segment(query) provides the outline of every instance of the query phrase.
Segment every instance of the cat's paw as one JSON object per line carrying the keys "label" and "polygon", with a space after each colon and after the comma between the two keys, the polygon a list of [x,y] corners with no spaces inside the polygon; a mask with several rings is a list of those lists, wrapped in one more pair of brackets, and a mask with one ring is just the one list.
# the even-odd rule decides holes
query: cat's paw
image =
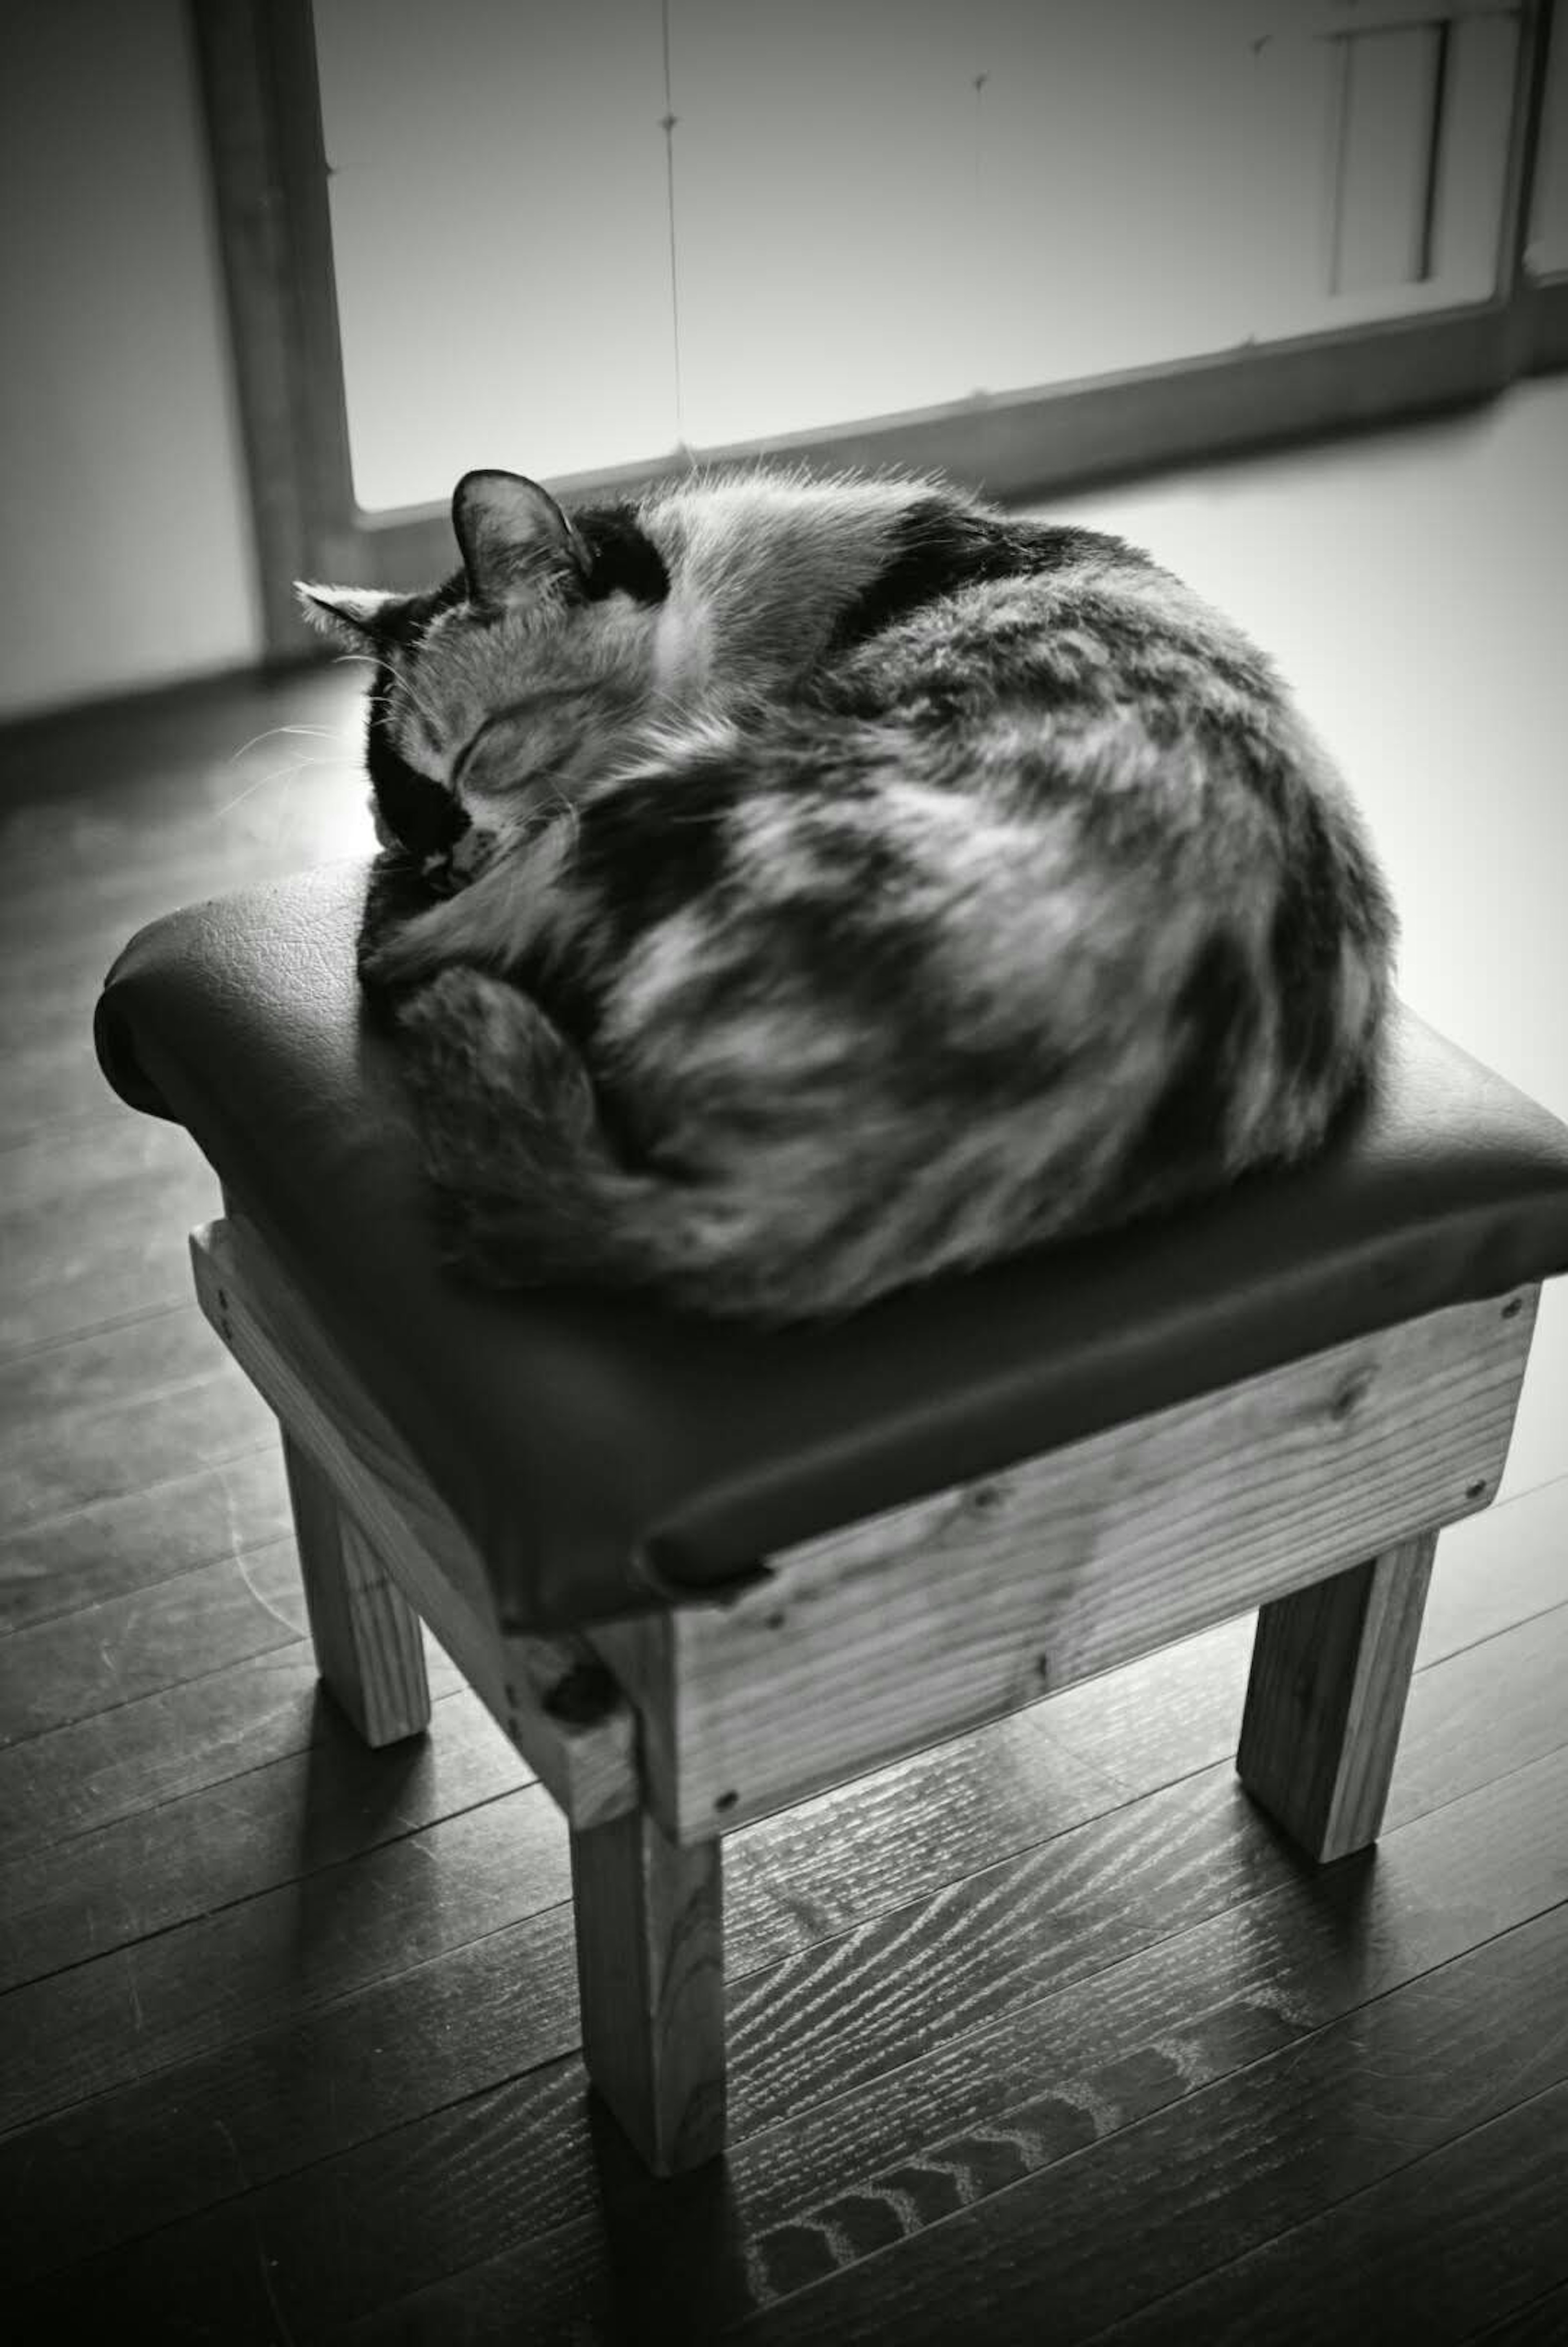
{"label": "cat's paw", "polygon": [[436,966],[429,958],[399,950],[399,938],[387,938],[372,946],[361,945],[358,958],[358,976],[362,989],[372,998],[385,999],[400,995],[433,976]]}
{"label": "cat's paw", "polygon": [[402,993],[427,981],[461,958],[462,937],[453,917],[461,898],[444,898],[377,934],[367,929],[361,936],[358,971],[362,984],[370,991],[385,995]]}
{"label": "cat's paw", "polygon": [[405,853],[395,849],[381,855],[371,867],[356,946],[356,972],[362,988],[372,996],[387,991],[387,979],[380,968],[381,957],[387,945],[435,901],[423,876]]}

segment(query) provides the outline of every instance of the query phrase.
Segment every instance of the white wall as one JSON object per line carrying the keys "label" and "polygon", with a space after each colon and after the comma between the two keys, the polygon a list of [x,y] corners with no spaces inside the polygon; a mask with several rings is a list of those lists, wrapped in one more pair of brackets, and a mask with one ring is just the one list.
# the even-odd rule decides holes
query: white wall
{"label": "white wall", "polygon": [[[1052,510],[1117,530],[1150,550],[1248,626],[1278,659],[1347,772],[1381,846],[1402,920],[1400,992],[1439,1030],[1568,1121],[1568,798],[1561,692],[1568,623],[1568,375],[1523,383],[1487,409],[1376,437],[1352,438],[1054,504]],[[1568,1279],[1546,1288],[1502,1494],[1506,1499],[1568,1473]]]}
{"label": "white wall", "polygon": [[188,31],[180,0],[6,0],[5,56],[0,78],[0,716],[248,661],[262,650],[247,504]]}

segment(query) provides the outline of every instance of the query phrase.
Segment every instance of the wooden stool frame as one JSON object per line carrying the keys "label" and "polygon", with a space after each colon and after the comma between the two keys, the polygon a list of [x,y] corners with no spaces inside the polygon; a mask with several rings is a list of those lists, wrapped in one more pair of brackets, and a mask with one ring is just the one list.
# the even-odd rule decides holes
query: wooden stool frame
{"label": "wooden stool frame", "polygon": [[942,1492],[778,1554],[738,1597],[594,1625],[567,1639],[504,1635],[481,1556],[328,1338],[239,1206],[190,1241],[201,1307],[280,1420],[312,1635],[321,1676],[370,1744],[417,1734],[430,1718],[419,1623],[426,1623],[566,1815],[570,1836],[585,2062],[593,2084],[651,2169],[670,2175],[721,2150],[726,2119],[720,1839],[727,1830],[1240,1614],[1260,1613],[1237,1763],[1247,1788],[1312,1859],[1328,1862],[1376,1839],[1388,1790],[1439,1529],[1491,1502],[1506,1458],[1540,1291],[1532,1286],[1408,1321],[1060,1448],[989,1480]]}

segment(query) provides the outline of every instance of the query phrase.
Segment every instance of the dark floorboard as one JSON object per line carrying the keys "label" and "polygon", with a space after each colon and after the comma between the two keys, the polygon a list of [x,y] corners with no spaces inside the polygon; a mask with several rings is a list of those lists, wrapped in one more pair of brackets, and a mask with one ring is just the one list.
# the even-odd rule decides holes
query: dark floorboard
{"label": "dark floorboard", "polygon": [[1568,2337],[1568,2280],[1542,2292],[1540,2296],[1476,2335],[1478,2342],[1484,2342],[1484,2347],[1560,2347]]}
{"label": "dark floorboard", "polygon": [[174,902],[359,846],[355,674],[334,669],[15,730],[1,741],[0,1252],[0,2178],[11,2338],[54,2342],[117,2329],[177,2342],[690,2339],[1204,2342],[1207,2345],[1568,2341],[1568,1477],[1458,1527],[1441,1548],[1385,1833],[1377,1854],[1312,1872],[1239,1792],[1231,1768],[1251,1627],[1239,1622],[736,1837],[727,1850],[734,2146],[724,2163],[667,2187],[649,2182],[584,2092],[563,1825],[517,1757],[434,1650],[430,1736],[377,1755],[363,1750],[316,1686],[272,1423],[190,1303],[185,1231],[217,1208],[213,1183],[181,1134],[117,1107],[92,1061],[90,1010],[104,967],[134,926]]}
{"label": "dark floorboard", "polygon": [[181,1573],[234,1553],[241,1540],[250,1549],[292,1534],[282,1466],[277,1440],[268,1432],[260,1446],[218,1466],[148,1483],[137,1491],[75,1505],[0,1540],[0,1629],[16,1630],[53,1621],[109,1600],[153,1590]]}
{"label": "dark floorboard", "polygon": [[[950,2341],[978,2324],[987,2335],[1022,2337],[1042,2317],[1053,2338],[1083,2340],[1205,2271],[1561,2084],[1568,2075],[1568,2035],[1541,2024],[1556,2000],[1568,1946],[1568,1912],[1561,1904],[1285,2048],[1089,2147],[1057,2170],[1026,2176],[901,2243],[896,2257],[870,2257],[750,2321],[745,2334],[759,2341]],[[1568,2141],[1562,2102],[1553,2139],[1558,2158]]]}
{"label": "dark floorboard", "polygon": [[[1543,2305],[1535,2293],[1562,2271],[1563,2182],[1568,2163],[1568,2086],[1560,2084],[1520,2103],[1339,2202],[1101,2334],[1122,2347],[1203,2341],[1206,2347],[1247,2347],[1261,2338],[1276,2347],[1336,2338],[1398,2347],[1413,2339],[1434,2342],[1464,2340],[1504,2308],[1506,2333]],[[1431,2218],[1441,2210],[1441,2252],[1434,2255]]]}

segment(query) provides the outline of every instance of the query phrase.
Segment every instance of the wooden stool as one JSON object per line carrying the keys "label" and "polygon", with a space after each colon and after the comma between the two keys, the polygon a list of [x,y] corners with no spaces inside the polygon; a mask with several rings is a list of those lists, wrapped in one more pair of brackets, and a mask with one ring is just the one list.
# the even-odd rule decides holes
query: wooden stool
{"label": "wooden stool", "polygon": [[689,2168],[723,2147],[725,2086],[720,1840],[727,1830],[1240,1613],[1260,1611],[1237,1760],[1246,1786],[1314,1859],[1335,1860],[1376,1838],[1387,1793],[1438,1530],[1491,1501],[1503,1469],[1542,1279],[1568,1268],[1568,1131],[1406,1014],[1382,1092],[1322,1161],[1177,1217],[909,1293],[841,1325],[768,1337],[693,1322],[631,1300],[548,1293],[505,1300],[467,1292],[438,1270],[390,1048],[361,1015],[352,969],[363,869],[345,866],[168,917],[134,939],[109,978],[97,1023],[102,1064],[125,1099],[186,1124],[223,1181],[230,1211],[191,1240],[202,1308],[280,1419],[314,1643],[322,1677],[372,1745],[420,1732],[429,1717],[419,1621],[428,1624],[568,1818],[585,2054],[592,2082],[657,2173]]}

